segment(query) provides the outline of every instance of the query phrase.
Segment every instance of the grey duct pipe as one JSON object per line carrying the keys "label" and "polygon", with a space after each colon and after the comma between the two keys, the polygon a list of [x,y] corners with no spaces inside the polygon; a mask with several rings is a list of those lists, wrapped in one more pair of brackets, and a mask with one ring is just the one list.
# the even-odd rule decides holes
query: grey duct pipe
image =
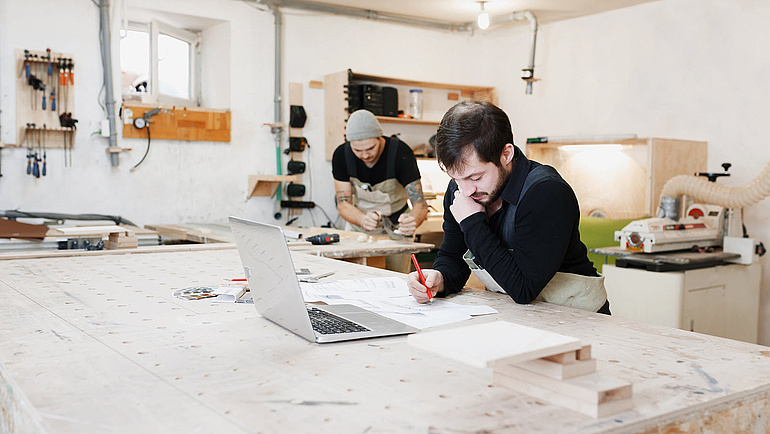
{"label": "grey duct pipe", "polygon": [[384,21],[421,27],[441,30],[458,31],[468,31],[472,29],[470,23],[455,24],[396,15],[372,10],[355,8],[347,8],[294,0],[282,0],[277,2],[278,6],[349,16],[373,20]]}
{"label": "grey duct pipe", "polygon": [[[508,16],[495,20],[494,24],[500,24],[507,21],[513,21],[528,20],[530,24],[531,38],[529,61],[527,69],[523,69],[522,78],[523,79],[534,79],[535,61],[536,45],[537,39],[538,23],[534,14],[528,10],[522,11],[514,12]],[[528,80],[526,87],[526,94],[531,95],[532,93],[533,81]]]}
{"label": "grey duct pipe", "polygon": [[[283,56],[282,47],[283,25],[282,15],[279,8],[276,4],[270,3],[270,7],[274,15],[274,36],[275,40],[274,57],[274,124],[271,128],[275,142],[276,154],[277,174],[281,176],[282,172],[281,152],[283,127],[282,124],[282,66]],[[281,209],[280,205],[282,197],[282,189],[280,185],[276,193],[276,200],[274,208],[274,218],[277,220],[281,218]]]}
{"label": "grey duct pipe", "polygon": [[[102,60],[105,88],[105,103],[110,130],[109,143],[109,147],[117,147],[117,137],[115,116],[112,72],[111,47],[109,13],[109,0],[100,0],[99,6],[100,14],[100,48]],[[119,166],[119,154],[116,152],[110,152],[111,166]]]}

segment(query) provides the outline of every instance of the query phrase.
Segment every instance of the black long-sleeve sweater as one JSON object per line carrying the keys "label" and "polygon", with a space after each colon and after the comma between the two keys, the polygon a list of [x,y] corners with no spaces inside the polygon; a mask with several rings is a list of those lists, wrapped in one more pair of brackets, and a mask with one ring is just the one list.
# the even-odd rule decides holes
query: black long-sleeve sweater
{"label": "black long-sleeve sweater", "polygon": [[[558,271],[588,276],[598,276],[592,263],[587,257],[587,249],[580,239],[578,225],[580,216],[578,203],[572,188],[562,179],[547,179],[532,185],[519,202],[519,196],[528,173],[539,164],[526,158],[516,146],[514,164],[511,175],[501,195],[503,203],[501,208],[491,216],[483,212],[474,213],[458,224],[450,210],[457,184],[450,181],[444,200],[444,239],[436,258],[433,268],[441,272],[444,278],[445,296],[460,291],[470,275],[470,270],[462,258],[468,248],[473,253],[477,261],[517,303],[531,303]],[[506,244],[512,247],[511,252],[501,243],[502,224],[507,208],[518,203],[515,215],[515,235]]]}

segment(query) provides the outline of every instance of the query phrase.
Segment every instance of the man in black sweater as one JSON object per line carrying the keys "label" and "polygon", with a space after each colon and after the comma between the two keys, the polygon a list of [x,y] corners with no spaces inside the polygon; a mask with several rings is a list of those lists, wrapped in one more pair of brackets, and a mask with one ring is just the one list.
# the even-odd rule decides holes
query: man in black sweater
{"label": "man in black sweater", "polygon": [[553,168],[528,160],[514,144],[510,121],[503,111],[490,103],[467,100],[452,107],[443,117],[436,136],[436,151],[439,164],[452,178],[444,198],[444,239],[436,258],[433,269],[424,270],[425,285],[421,284],[418,273],[410,273],[408,283],[410,292],[418,302],[425,303],[429,300],[427,291],[438,297],[460,292],[473,269],[489,289],[507,293],[516,303],[528,303],[538,300],[609,314],[609,305],[601,278],[587,256],[587,249],[580,239],[578,228],[580,214],[577,199],[572,189]]}

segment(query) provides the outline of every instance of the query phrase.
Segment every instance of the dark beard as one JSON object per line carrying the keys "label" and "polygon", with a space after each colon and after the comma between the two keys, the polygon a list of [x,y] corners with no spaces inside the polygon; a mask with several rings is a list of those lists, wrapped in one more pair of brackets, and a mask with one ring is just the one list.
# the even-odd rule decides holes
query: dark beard
{"label": "dark beard", "polygon": [[491,194],[488,194],[482,191],[482,195],[487,195],[490,197],[485,200],[478,200],[472,197],[473,200],[482,205],[486,207],[492,204],[497,201],[500,197],[510,177],[510,173],[507,173],[501,165],[498,169],[499,180]]}

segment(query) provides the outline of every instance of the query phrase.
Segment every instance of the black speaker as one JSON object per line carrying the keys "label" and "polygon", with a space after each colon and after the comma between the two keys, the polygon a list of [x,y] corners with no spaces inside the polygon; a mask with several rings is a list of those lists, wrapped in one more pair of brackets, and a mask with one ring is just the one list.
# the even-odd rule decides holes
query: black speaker
{"label": "black speaker", "polygon": [[300,197],[305,195],[306,188],[305,185],[292,182],[288,184],[286,189],[287,193],[287,196],[292,197]]}
{"label": "black speaker", "polygon": [[287,167],[289,174],[300,174],[305,172],[306,168],[306,163],[301,161],[298,161],[292,160],[288,162]]}
{"label": "black speaker", "polygon": [[396,88],[392,87],[382,87],[382,116],[397,117],[398,113],[398,92]]}

